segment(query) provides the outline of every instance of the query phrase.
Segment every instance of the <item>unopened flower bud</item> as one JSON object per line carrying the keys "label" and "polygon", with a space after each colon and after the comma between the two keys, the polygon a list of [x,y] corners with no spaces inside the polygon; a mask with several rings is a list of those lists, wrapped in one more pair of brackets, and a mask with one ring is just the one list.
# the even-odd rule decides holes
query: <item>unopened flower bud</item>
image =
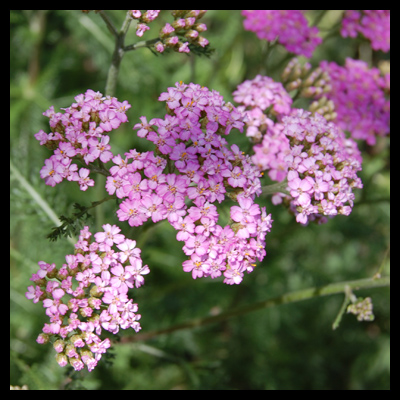
{"label": "unopened flower bud", "polygon": [[297,78],[297,79],[288,83],[285,88],[289,92],[293,90],[295,90],[299,88],[302,82],[300,78]]}
{"label": "unopened flower bud", "polygon": [[37,343],[41,344],[45,344],[49,342],[50,338],[50,336],[49,335],[44,333],[40,333],[37,338],[36,341]]}
{"label": "unopened flower bud", "polygon": [[373,321],[374,319],[373,310],[373,306],[372,301],[370,297],[368,297],[364,299],[358,299],[358,301],[348,306],[347,311],[349,313],[351,313],[357,316],[357,320],[360,321]]}
{"label": "unopened flower bud", "polygon": [[67,356],[63,353],[58,353],[56,356],[56,360],[59,365],[59,366],[63,367],[67,365],[68,364],[68,360]]}
{"label": "unopened flower bud", "polygon": [[200,33],[205,31],[207,30],[207,26],[203,23],[198,23],[194,25],[193,28],[194,29]]}
{"label": "unopened flower bud", "polygon": [[183,18],[179,19],[178,19],[172,22],[172,27],[176,30],[184,29],[186,25],[186,23],[185,19],[181,19]]}
{"label": "unopened flower bud", "polygon": [[65,345],[65,343],[63,339],[57,339],[53,344],[53,346],[55,350],[57,353],[61,353],[64,349]]}
{"label": "unopened flower bud", "polygon": [[70,342],[76,347],[83,347],[85,346],[85,342],[83,340],[81,335],[74,335],[70,338]]}

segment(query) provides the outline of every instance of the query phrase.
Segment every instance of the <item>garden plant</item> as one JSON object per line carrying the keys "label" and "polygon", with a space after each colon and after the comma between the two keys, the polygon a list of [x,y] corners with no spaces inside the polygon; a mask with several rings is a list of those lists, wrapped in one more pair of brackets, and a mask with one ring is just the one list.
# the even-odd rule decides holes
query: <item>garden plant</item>
{"label": "garden plant", "polygon": [[208,10],[45,11],[11,11],[10,121],[11,243],[11,389],[389,389],[389,181],[390,87],[390,10],[263,10],[219,11]]}

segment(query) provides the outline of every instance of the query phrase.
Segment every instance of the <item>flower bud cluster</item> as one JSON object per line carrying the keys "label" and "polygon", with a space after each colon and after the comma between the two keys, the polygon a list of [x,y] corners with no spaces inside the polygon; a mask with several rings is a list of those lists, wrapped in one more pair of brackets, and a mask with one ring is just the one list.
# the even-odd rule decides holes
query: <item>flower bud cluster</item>
{"label": "flower bud cluster", "polygon": [[374,320],[373,307],[372,301],[370,297],[367,297],[364,299],[361,298],[356,300],[353,304],[350,304],[347,308],[347,313],[351,313],[357,316],[357,320],[360,321],[372,321]]}
{"label": "flower bud cluster", "polygon": [[368,145],[374,145],[376,141],[376,136],[383,136],[389,134],[390,130],[390,100],[385,95],[388,91],[389,75],[383,76],[378,68],[369,68],[365,61],[347,58],[344,67],[340,66],[334,62],[323,61],[320,65],[321,69],[330,76],[331,90],[324,95],[333,102],[337,116],[333,120],[342,130],[350,132],[351,136],[355,139],[365,140]]}
{"label": "flower bud cluster", "polygon": [[282,116],[290,114],[291,109],[292,99],[286,91],[280,82],[276,82],[270,77],[258,75],[252,80],[248,80],[239,85],[233,93],[233,97],[235,101],[241,105],[237,108],[247,115],[246,130],[246,136],[250,137],[253,142],[257,143],[253,148],[255,154],[251,157],[254,164],[258,166],[261,171],[268,171],[268,175],[272,180],[280,182],[287,177],[287,167],[284,161],[285,156],[289,153],[289,142],[286,136],[282,133],[283,125],[280,123]]}
{"label": "flower bud cluster", "polygon": [[329,74],[320,67],[313,70],[311,64],[307,62],[303,64],[296,58],[292,58],[281,74],[281,79],[284,85],[285,89],[289,92],[296,90],[297,92],[296,96],[299,97],[311,99],[318,99],[318,102],[313,102],[310,111],[317,112],[328,120],[334,119],[336,115],[334,111],[334,104],[327,99],[325,94],[330,92],[332,88],[330,81],[331,79]]}
{"label": "flower bud cluster", "polygon": [[[200,34],[208,29],[204,23],[197,22],[206,12],[206,10],[173,10],[172,15],[174,19],[173,23],[166,23],[159,33],[159,41],[155,42],[154,49],[161,53],[166,49],[172,49],[177,52],[190,53],[189,45],[204,47],[209,44],[208,40]],[[148,10],[143,13],[139,10],[130,10],[131,17],[138,20],[136,35],[142,36],[144,32],[150,29],[148,23],[154,20],[158,15],[161,10]]]}
{"label": "flower bud cluster", "polygon": [[285,158],[289,171],[287,176],[289,192],[292,197],[291,206],[296,215],[297,222],[304,224],[313,219],[319,219],[323,216],[333,216],[338,214],[349,215],[352,209],[354,197],[353,188],[362,188],[362,183],[356,172],[361,170],[361,156],[356,143],[351,139],[347,139],[342,131],[333,123],[328,121],[318,114],[313,115],[307,111],[298,109],[294,115],[284,117],[282,121],[284,126],[283,131],[290,141],[291,154]]}
{"label": "flower bud cluster", "polygon": [[92,235],[87,226],[82,229],[75,247],[75,253],[66,256],[66,262],[58,270],[55,265],[40,261],[37,273],[32,275],[33,285],[29,286],[26,297],[35,303],[42,302],[50,321],[45,324],[36,342],[44,344],[51,340],[57,353],[56,359],[60,366],[72,365],[75,370],[80,370],[86,365],[89,371],[93,370],[111,343],[109,339],[100,337],[103,329],[115,334],[121,329],[133,328],[137,332],[141,329],[139,321],[138,307],[128,295],[128,290],[134,287],[139,288],[144,282],[144,276],[150,272],[148,267],[143,265],[140,255],[140,249],[136,248],[136,242],[124,237],[116,225],[105,224],[101,232]]}
{"label": "flower bud cluster", "polygon": [[[253,271],[255,260],[262,260],[265,255],[265,237],[271,226],[271,217],[253,201],[255,196],[261,194],[260,173],[248,157],[242,154],[236,144],[230,147],[222,135],[228,135],[232,128],[243,130],[245,116],[232,105],[224,102],[220,94],[199,85],[180,83],[160,95],[159,100],[166,102],[168,113],[164,119],[154,118],[148,123],[146,117],[141,117],[142,122],[135,125],[139,137],[145,137],[156,145],[158,156],[149,152],[140,154],[133,151],[125,154],[126,158],[115,158],[116,167],[110,169],[112,176],[108,178],[110,193],[114,192],[123,200],[117,213],[120,220],[127,220],[130,225],[138,226],[151,217],[154,223],[165,218],[178,231],[176,240],[184,242],[183,251],[190,258],[183,263],[184,270],[192,273],[193,278],[210,276],[215,278],[224,274],[224,283],[235,284],[242,282],[243,273]],[[227,197],[238,202],[239,206],[231,206],[231,223],[223,228],[219,223],[219,213],[215,203],[222,203]],[[166,166],[170,173],[163,173]]]}
{"label": "flower bud cluster", "polygon": [[375,50],[381,50],[387,53],[390,49],[390,10],[345,10],[342,21],[341,34],[344,37],[349,37],[354,38],[361,34],[371,42],[371,47]]}
{"label": "flower bud cluster", "polygon": [[332,90],[331,79],[328,73],[320,67],[313,70],[311,64],[307,62],[303,64],[296,58],[292,58],[287,65],[281,75],[281,79],[286,90],[290,91],[297,91],[295,97],[301,97],[313,100],[307,109],[314,114],[317,113],[323,116],[328,122],[336,119],[337,115],[334,102],[327,97]]}
{"label": "flower bud cluster", "polygon": [[104,163],[108,162],[113,156],[109,143],[110,137],[104,133],[118,128],[123,123],[128,121],[126,111],[131,107],[126,100],[122,103],[113,97],[105,97],[99,92],[87,90],[85,94],[81,94],[75,97],[76,102],[62,112],[55,112],[53,105],[44,114],[49,120],[51,132],[47,133],[42,130],[35,134],[35,138],[43,145],[53,151],[53,155],[45,161],[45,165],[39,173],[47,185],[54,186],[64,180],[75,181],[79,184],[81,190],[85,191],[90,186],[94,186],[94,180],[89,177],[90,169],[80,167],[71,161],[78,160],[88,165],[97,160]]}
{"label": "flower bud cluster", "polygon": [[323,41],[318,35],[319,31],[317,27],[309,27],[308,22],[304,15],[302,10],[243,10],[242,14],[245,18],[243,23],[245,29],[256,33],[259,39],[263,39],[271,42],[277,39],[279,43],[283,45],[288,51],[297,55],[303,55],[309,59],[316,47]]}

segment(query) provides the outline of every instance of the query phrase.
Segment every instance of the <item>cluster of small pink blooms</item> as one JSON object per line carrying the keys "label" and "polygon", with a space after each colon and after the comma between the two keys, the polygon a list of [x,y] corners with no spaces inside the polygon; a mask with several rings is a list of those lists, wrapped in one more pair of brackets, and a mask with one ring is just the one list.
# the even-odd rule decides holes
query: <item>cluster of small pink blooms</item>
{"label": "cluster of small pink blooms", "polygon": [[268,109],[270,114],[275,116],[286,115],[291,112],[292,99],[280,82],[276,82],[271,78],[267,76],[257,75],[254,79],[245,81],[238,85],[237,89],[233,92],[234,101],[248,108],[254,108],[256,107],[264,111]]}
{"label": "cluster of small pink blooms", "polygon": [[136,242],[124,237],[116,225],[105,224],[102,231],[92,235],[87,226],[82,229],[75,247],[75,253],[66,256],[66,262],[59,270],[55,264],[49,264],[43,261],[38,262],[40,268],[31,278],[34,284],[28,287],[26,297],[35,303],[42,302],[49,320],[44,326],[36,342],[43,344],[51,341],[56,352],[56,360],[60,366],[70,365],[76,370],[80,370],[86,366],[89,371],[93,370],[102,356],[112,344],[109,338],[101,339],[102,329],[115,334],[121,329],[133,328],[137,332],[141,329],[139,321],[138,307],[128,295],[129,289],[143,285],[145,275],[150,272],[148,266],[143,264],[140,254],[140,249],[136,248]]}
{"label": "cluster of small pink blooms", "polygon": [[306,18],[303,10],[242,10],[242,15],[246,18],[243,22],[245,30],[255,32],[258,38],[271,42],[277,39],[279,43],[285,47],[288,51],[297,55],[303,55],[308,58],[310,58],[316,47],[322,42],[322,38],[318,36],[319,31],[317,27],[310,27]]}
{"label": "cluster of small pink blooms", "polygon": [[[172,15],[174,19],[172,23],[166,23],[159,33],[159,40],[155,43],[154,48],[157,52],[161,53],[166,49],[171,49],[178,52],[185,53],[190,53],[189,45],[204,47],[209,44],[208,40],[200,34],[207,30],[207,26],[199,21],[205,14],[207,10],[173,10]],[[158,15],[161,10],[148,10],[143,13],[139,10],[130,10],[131,17],[138,20],[136,35],[141,36],[149,29],[148,23],[154,20]]]}
{"label": "cluster of small pink blooms", "polygon": [[161,10],[146,10],[143,12],[140,10],[129,10],[130,15],[132,18],[137,20],[136,35],[140,37],[142,37],[145,31],[149,30],[151,28],[147,25],[153,21],[157,18]]}
{"label": "cluster of small pink blooms", "polygon": [[330,77],[331,91],[323,95],[333,102],[337,116],[334,122],[343,130],[349,132],[354,139],[358,139],[365,140],[368,145],[374,145],[376,141],[376,136],[384,136],[390,133],[390,99],[386,97],[388,82],[388,76],[383,77],[378,68],[369,68],[365,61],[347,58],[344,67],[340,66],[334,62],[322,61],[320,66]]}
{"label": "cluster of small pink blooms", "polygon": [[286,156],[290,153],[289,140],[283,132],[283,125],[280,123],[275,123],[274,125],[268,128],[267,133],[263,137],[262,142],[253,146],[254,153],[251,157],[254,164],[258,166],[261,171],[267,171],[269,178],[274,181],[281,182],[286,178],[288,172],[288,168],[285,160]]}
{"label": "cluster of small pink blooms", "polygon": [[253,148],[255,154],[251,158],[253,163],[258,166],[261,171],[268,171],[268,174],[271,179],[279,182],[286,178],[287,172],[287,167],[284,161],[285,156],[289,153],[289,141],[282,132],[283,125],[280,122],[282,116],[290,114],[291,109],[292,99],[286,91],[280,82],[275,82],[272,78],[265,76],[258,75],[252,80],[248,80],[239,85],[233,93],[233,97],[235,102],[239,103],[238,109],[246,114],[247,118],[246,127],[246,136],[250,137],[253,142],[257,143]]}
{"label": "cluster of small pink blooms", "polygon": [[291,197],[291,207],[295,214],[297,222],[304,224],[311,220],[316,219],[321,222],[327,219],[322,216],[334,216],[338,214],[349,215],[352,209],[354,197],[353,188],[362,188],[362,183],[356,172],[361,170],[361,154],[354,140],[346,138],[342,130],[318,114],[313,115],[308,111],[298,109],[290,116],[283,117],[284,133],[289,137],[291,153],[285,159],[289,169],[287,177],[289,190]]}
{"label": "cluster of small pink blooms", "polygon": [[360,34],[362,35],[371,42],[371,47],[375,50],[381,50],[387,53],[390,49],[390,10],[346,10],[343,16],[341,30],[341,36],[355,38]]}
{"label": "cluster of small pink blooms", "polygon": [[[118,156],[114,158],[115,167],[110,169],[111,174],[106,184],[110,194],[114,193],[123,200],[117,213],[121,221],[127,220],[131,226],[141,225],[150,217],[154,223],[165,218],[178,231],[176,240],[184,242],[183,251],[190,258],[183,263],[184,271],[191,272],[194,278],[211,276],[215,278],[223,274],[225,284],[237,284],[242,281],[244,272],[251,272],[257,260],[261,261],[265,255],[265,237],[271,226],[271,218],[253,199],[261,193],[260,172],[251,162],[250,158],[242,153],[235,144],[229,148],[225,137],[233,128],[243,131],[245,116],[229,103],[225,103],[222,96],[217,92],[193,83],[187,84],[180,82],[160,95],[159,100],[166,102],[168,113],[164,119],[156,118],[148,122],[146,117],[141,117],[141,122],[134,126],[139,137],[144,137],[155,144],[158,157],[150,152],[140,154],[132,150],[123,157]],[[231,223],[224,227],[219,225],[219,213],[215,203],[222,203],[228,197],[240,203],[231,207]]]}
{"label": "cluster of small pink blooms", "polygon": [[[64,180],[75,181],[79,184],[81,190],[85,191],[89,186],[93,186],[95,182],[89,177],[90,169],[89,164],[97,160],[103,163],[110,161],[113,156],[109,143],[110,137],[104,133],[118,128],[120,124],[128,121],[126,111],[131,107],[127,101],[119,102],[115,97],[103,97],[102,93],[88,89],[85,94],[81,94],[75,97],[75,102],[69,107],[61,110],[65,112],[55,112],[53,105],[42,115],[48,116],[51,132],[47,133],[42,130],[35,134],[35,138],[43,145],[53,151],[53,155],[46,159],[44,167],[40,170],[40,175],[47,185],[54,186]],[[80,168],[73,161],[78,160],[82,164],[86,164],[89,168]]]}

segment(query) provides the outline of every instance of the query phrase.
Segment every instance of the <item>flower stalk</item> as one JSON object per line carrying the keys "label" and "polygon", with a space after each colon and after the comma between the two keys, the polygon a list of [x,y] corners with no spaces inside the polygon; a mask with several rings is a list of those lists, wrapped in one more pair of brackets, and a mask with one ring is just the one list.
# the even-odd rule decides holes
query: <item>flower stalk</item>
{"label": "flower stalk", "polygon": [[194,328],[224,321],[231,318],[243,315],[260,310],[285,304],[289,304],[310,299],[312,298],[344,293],[348,290],[356,291],[363,289],[368,289],[380,287],[390,287],[390,276],[378,278],[368,278],[350,281],[339,282],[317,287],[313,287],[297,291],[287,293],[281,296],[247,305],[223,312],[217,315],[200,318],[195,318],[191,320],[166,328],[138,334],[133,337],[123,337],[120,343],[128,343],[147,340],[165,334],[169,334],[181,330]]}

